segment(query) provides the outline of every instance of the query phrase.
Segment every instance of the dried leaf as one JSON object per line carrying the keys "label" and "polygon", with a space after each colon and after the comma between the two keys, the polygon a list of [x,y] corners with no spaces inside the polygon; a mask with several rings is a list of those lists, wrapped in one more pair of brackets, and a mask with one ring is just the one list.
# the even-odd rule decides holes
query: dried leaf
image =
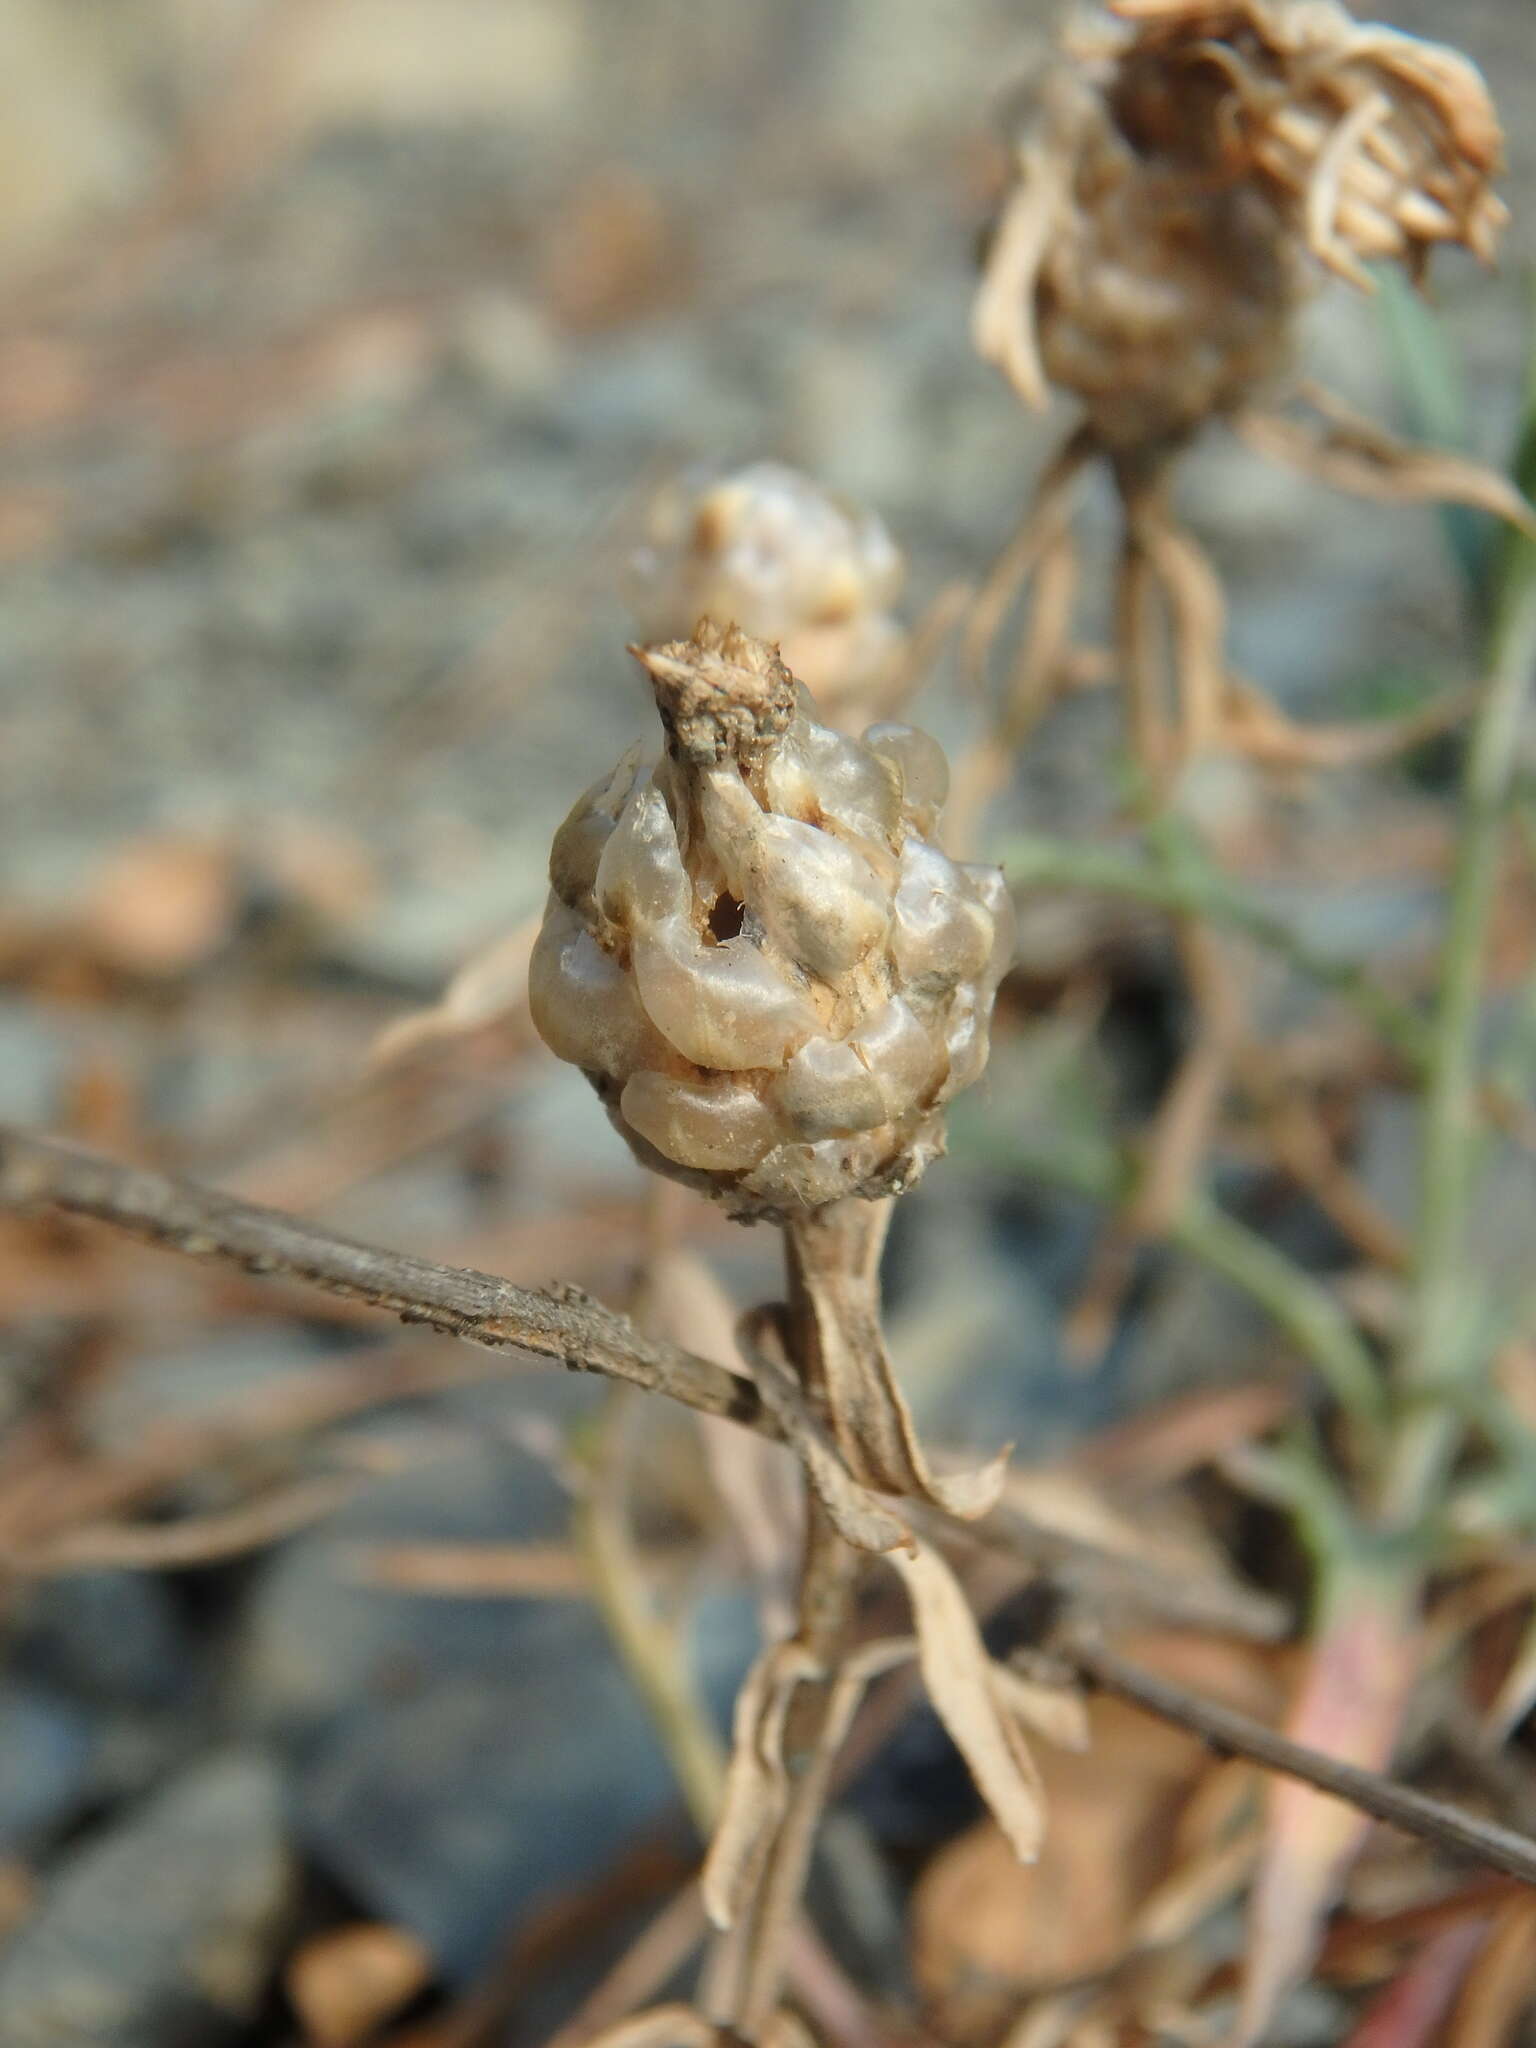
{"label": "dried leaf", "polygon": [[436,1006],[400,1018],[380,1033],[371,1050],[371,1063],[375,1068],[392,1064],[433,1043],[466,1035],[526,1014],[529,965],[540,922],[537,918],[526,921],[485,948],[461,968]]}
{"label": "dried leaf", "polygon": [[[710,1920],[722,1930],[735,1926],[756,1881],[773,1832],[783,1817],[788,1795],[788,1779],[782,1751],[785,1722],[797,1686],[825,1676],[802,1646],[791,1640],[764,1653],[750,1672],[736,1701],[732,1749],[720,1814],[701,1876],[701,1892]],[[889,1638],[863,1645],[837,1668],[816,1745],[817,1758],[835,1750],[842,1744],[869,1682],[915,1653],[912,1638]]]}
{"label": "dried leaf", "polygon": [[433,1979],[434,1961],[425,1944],[408,1930],[388,1924],[354,1924],[315,1937],[306,1942],[289,1965],[286,1989],[312,2048],[351,2048],[372,2036],[380,2025],[412,2000]]}
{"label": "dried leaf", "polygon": [[1039,1852],[1044,1827],[1041,1779],[1012,1712],[996,1685],[996,1674],[963,1591],[944,1561],[929,1547],[919,1544],[912,1553],[893,1552],[891,1559],[906,1583],[917,1627],[920,1666],[930,1702],[967,1763],[978,1788],[1021,1862],[1032,1862]]}
{"label": "dried leaf", "polygon": [[1235,675],[1228,678],[1224,731],[1227,745],[1261,766],[1280,769],[1322,769],[1387,761],[1459,725],[1476,704],[1482,692],[1476,687],[1451,688],[1420,709],[1390,717],[1350,723],[1301,724],[1293,720],[1251,683]]}
{"label": "dried leaf", "polygon": [[[944,2039],[994,2039],[1025,1998],[1031,2018],[1047,2009],[1039,1995],[1053,1986],[1100,1976],[1145,1945],[1180,1936],[1208,1903],[1231,1894],[1246,1867],[1229,1848],[1238,1773],[1252,1781],[1242,1766],[1213,1764],[1201,1741],[1103,1694],[1088,1702],[1091,1751],[1042,1753],[1041,1766],[1050,1820],[1038,1862],[1022,1868],[995,1823],[984,1821],[941,1851],[924,1872],[913,1903],[914,1969]],[[1274,1700],[1252,1653],[1187,1636],[1146,1636],[1136,1640],[1135,1655],[1194,1687],[1261,1714]],[[1220,1800],[1206,1800],[1206,1789],[1225,1779]],[[1071,2027],[1042,2037],[1070,2040]]]}
{"label": "dried leaf", "polygon": [[996,227],[984,276],[972,309],[972,341],[978,355],[1000,367],[1021,397],[1036,410],[1045,410],[1050,398],[1040,358],[1033,314],[1039,274],[1068,191],[1066,168],[1055,153],[1028,147],[1020,152],[1019,180]]}
{"label": "dried leaf", "polygon": [[1001,1706],[1016,1719],[1057,1746],[1074,1751],[1085,1751],[1089,1745],[1089,1726],[1086,1706],[1080,1694],[1064,1684],[1048,1684],[1030,1678],[1007,1665],[991,1666],[991,1686]]}
{"label": "dried leaf", "polygon": [[[1410,1587],[1401,1578],[1351,1563],[1333,1566],[1319,1633],[1311,1645],[1303,1684],[1284,1727],[1290,1738],[1361,1768],[1379,1772],[1388,1768],[1418,1671],[1419,1652]],[[1262,2040],[1279,2001],[1309,1968],[1325,1917],[1370,1828],[1371,1820],[1351,1807],[1292,1779],[1275,1777],[1269,1784],[1267,1837],[1251,1900],[1238,2042],[1245,2048]]]}
{"label": "dried leaf", "polygon": [[773,1646],[761,1655],[741,1687],[734,1709],[732,1749],[719,1816],[701,1874],[701,1891],[707,1914],[717,1929],[731,1928],[750,1897],[762,1860],[788,1801],[788,1783],[781,1749],[785,1722],[796,1688],[808,1678],[818,1675],[818,1667],[801,1646],[792,1642]]}

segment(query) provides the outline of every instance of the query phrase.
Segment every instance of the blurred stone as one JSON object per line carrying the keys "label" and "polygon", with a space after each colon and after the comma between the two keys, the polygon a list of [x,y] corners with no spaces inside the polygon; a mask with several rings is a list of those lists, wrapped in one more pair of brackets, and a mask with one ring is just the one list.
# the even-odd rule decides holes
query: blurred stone
{"label": "blurred stone", "polygon": [[[418,1681],[375,1693],[349,1715],[337,1715],[309,1748],[298,1781],[296,1812],[306,1847],[372,1914],[415,1932],[452,1976],[471,1976],[529,1913],[598,1879],[653,1829],[662,1829],[685,1848],[689,1838],[673,1773],[650,1718],[596,1611],[587,1602],[395,1598],[416,1610]],[[702,1599],[691,1617],[694,1679],[723,1736],[741,1677],[757,1648],[755,1603],[739,1590]],[[441,1653],[424,1659],[420,1634],[435,1636]]]}
{"label": "blurred stone", "polygon": [[501,399],[524,401],[549,388],[559,369],[559,348],[546,317],[536,303],[505,290],[492,288],[469,293],[457,310],[450,341],[457,361]]}
{"label": "blurred stone", "polygon": [[[326,1523],[301,1535],[261,1563],[241,1625],[229,1701],[246,1726],[302,1741],[320,1739],[368,1714],[409,1705],[458,1680],[494,1682],[522,1652],[523,1633],[544,1626],[551,1612],[544,1602],[515,1599],[430,1597],[368,1583],[359,1566],[359,1555],[373,1544],[559,1541],[567,1531],[568,1497],[546,1467],[492,1432],[499,1414],[494,1394],[436,1408],[432,1425],[442,1433],[441,1455],[375,1484]],[[551,1396],[569,1399],[561,1382],[549,1382]],[[507,1420],[504,1391],[498,1419]]]}
{"label": "blurred stone", "polygon": [[14,1670],[85,1700],[112,1706],[153,1709],[184,1702],[194,1670],[196,1645],[167,1587],[150,1574],[122,1571],[96,1571],[48,1578],[26,1588],[8,1651]]}
{"label": "blurred stone", "polygon": [[296,1384],[323,1354],[315,1339],[297,1325],[254,1316],[245,1321],[229,1319],[191,1343],[147,1347],[104,1381],[80,1418],[91,1445],[102,1452],[125,1454],[156,1427],[198,1424],[212,1414],[274,1390],[274,1383],[284,1378]]}
{"label": "blurred stone", "polygon": [[556,112],[580,84],[586,49],[584,12],[577,0],[522,0],[510,9],[493,0],[444,0],[426,13],[412,0],[342,0],[342,4],[314,10],[288,55],[284,76],[291,116],[313,131],[369,120],[382,125],[484,117],[517,120]]}
{"label": "blurred stone", "polygon": [[69,1818],[87,1789],[93,1736],[90,1719],[69,1699],[27,1684],[7,1680],[0,1685],[0,1863],[25,1853]]}
{"label": "blurred stone", "polygon": [[272,1765],[254,1752],[227,1752],[199,1764],[66,1858],[44,1889],[39,1905],[0,1955],[0,2048],[207,2048],[250,2020],[272,1968],[295,1876],[283,1829],[281,1787]]}
{"label": "blurred stone", "polygon": [[645,1710],[615,1661],[595,1617],[574,1608],[559,1616],[549,1611],[503,1646],[501,1678],[443,1677],[414,1698],[385,1704],[326,1743],[299,1781],[298,1808],[305,1845],[322,1866],[378,1916],[407,1926],[426,1941],[446,1973],[472,1976],[531,1909],[591,1881],[677,1806],[671,1774]]}

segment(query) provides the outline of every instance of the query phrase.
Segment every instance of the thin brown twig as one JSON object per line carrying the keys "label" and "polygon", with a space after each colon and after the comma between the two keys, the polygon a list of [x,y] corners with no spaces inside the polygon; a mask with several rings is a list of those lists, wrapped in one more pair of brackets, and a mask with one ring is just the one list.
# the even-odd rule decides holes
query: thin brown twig
{"label": "thin brown twig", "polygon": [[1460,1856],[1469,1857],[1536,1887],[1536,1840],[1286,1738],[1247,1716],[1188,1691],[1099,1644],[1072,1637],[1065,1646],[1066,1658],[1087,1683],[1163,1720],[1197,1734],[1218,1751],[1245,1758],[1267,1769],[1298,1779],[1378,1820]]}
{"label": "thin brown twig", "polygon": [[[477,1273],[354,1244],[300,1218],[254,1207],[186,1181],[170,1179],[0,1126],[0,1204],[36,1205],[87,1216],[150,1244],[205,1259],[221,1259],[278,1280],[301,1280],[493,1350],[535,1350],[570,1366],[632,1380],[695,1409],[742,1424],[774,1442],[783,1441],[779,1425],[745,1377],[665,1342],[641,1339],[624,1319],[578,1295],[588,1322],[572,1320],[569,1350],[546,1341],[539,1328],[522,1337],[509,1328],[505,1302],[521,1315],[532,1302],[541,1319],[571,1309],[566,1297],[544,1295]],[[339,1368],[273,1398],[248,1398],[202,1423],[175,1426],[123,1459],[40,1483],[36,1505],[46,1533],[117,1512],[183,1473],[280,1434],[312,1431],[378,1401],[432,1390],[457,1376],[417,1359],[385,1359]],[[1002,1542],[1037,1562],[1069,1566],[1116,1606],[1146,1618],[1193,1625],[1200,1587],[1162,1588],[1132,1561],[1047,1528],[1002,1505],[984,1522],[964,1525],[968,1534]],[[1272,1602],[1213,1584],[1201,1609],[1219,1630],[1269,1640],[1283,1630]],[[40,1522],[14,1502],[4,1524],[7,1536],[35,1538]],[[593,1325],[602,1343],[583,1353],[579,1339]]]}
{"label": "thin brown twig", "polygon": [[357,1243],[320,1226],[146,1169],[124,1166],[87,1152],[0,1125],[0,1205],[43,1206],[104,1222],[147,1242],[195,1257],[224,1259],[260,1275],[297,1279],[491,1350],[518,1350],[554,1360],[570,1370],[596,1372],[668,1395],[691,1407],[779,1434],[751,1380],[678,1347],[642,1338],[629,1321],[575,1288],[535,1291],[489,1275]]}

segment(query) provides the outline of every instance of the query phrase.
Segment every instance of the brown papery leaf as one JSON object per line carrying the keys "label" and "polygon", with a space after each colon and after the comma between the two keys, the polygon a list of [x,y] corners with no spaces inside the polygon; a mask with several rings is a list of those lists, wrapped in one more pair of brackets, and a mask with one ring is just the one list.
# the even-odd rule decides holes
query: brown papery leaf
{"label": "brown papery leaf", "polygon": [[1037,1856],[1044,1828],[1040,1778],[1013,1713],[996,1682],[997,1672],[987,1655],[974,1616],[954,1575],[936,1552],[920,1544],[912,1553],[892,1552],[891,1560],[905,1580],[916,1623],[921,1671],[931,1704],[967,1763],[975,1783],[1020,1860],[1029,1863]]}
{"label": "brown papery leaf", "polygon": [[[1387,1770],[1418,1672],[1419,1646],[1410,1587],[1402,1577],[1351,1564],[1335,1565],[1324,1603],[1322,1627],[1311,1645],[1303,1683],[1284,1725],[1290,1738],[1364,1770]],[[1267,1833],[1252,1897],[1237,2045],[1249,2048],[1262,2041],[1281,1998],[1308,1972],[1324,1920],[1370,1828],[1371,1820],[1353,1808],[1293,1779],[1275,1777],[1269,1784]]]}
{"label": "brown papery leaf", "polygon": [[[765,1652],[749,1674],[736,1703],[733,1746],[719,1818],[700,1878],[700,1893],[710,1920],[723,1931],[731,1929],[745,1914],[786,1811],[790,1787],[783,1755],[784,1730],[795,1693],[801,1683],[822,1680],[826,1675],[797,1641],[788,1641]],[[911,1656],[916,1646],[909,1637],[876,1640],[851,1654],[837,1669],[811,1757],[801,1763],[805,1770],[841,1746],[870,1681]]]}
{"label": "brown papery leaf", "polygon": [[289,1966],[286,1989],[312,2048],[351,2048],[373,2036],[380,2023],[399,2011],[429,1983],[435,1971],[432,1956],[420,1939],[404,1928],[383,1924],[353,1924],[313,1938],[301,1948]]}
{"label": "brown papery leaf", "polygon": [[1050,396],[1040,358],[1033,311],[1040,271],[1069,190],[1067,171],[1058,155],[1037,147],[1020,151],[1020,179],[998,223],[972,313],[972,342],[978,354],[1002,370],[1027,405],[1045,411]]}
{"label": "brown papery leaf", "polygon": [[[734,1925],[751,1893],[772,1833],[784,1814],[789,1784],[782,1752],[785,1721],[797,1685],[824,1675],[802,1646],[791,1640],[765,1652],[751,1670],[736,1701],[732,1750],[720,1815],[701,1876],[701,1894],[711,1921],[724,1930]],[[816,1745],[817,1757],[841,1746],[869,1683],[915,1653],[912,1638],[877,1639],[854,1652],[838,1667]]]}
{"label": "brown papery leaf", "polygon": [[990,1684],[1000,1706],[1017,1720],[1059,1747],[1080,1752],[1089,1747],[1089,1725],[1085,1703],[1079,1693],[1061,1684],[1048,1684],[1028,1677],[1009,1666],[993,1664],[990,1668]]}
{"label": "brown papery leaf", "polygon": [[788,1783],[782,1753],[784,1725],[795,1690],[806,1679],[818,1675],[818,1668],[803,1648],[792,1642],[773,1646],[761,1655],[741,1687],[734,1709],[732,1749],[719,1816],[701,1874],[701,1892],[709,1920],[722,1931],[733,1926],[750,1895],[762,1860],[787,1803]]}
{"label": "brown papery leaf", "polygon": [[[1054,2036],[1040,2019],[1040,2040],[1076,2041],[1071,2029],[1087,2018],[1081,1991],[1066,1992],[1059,2006],[1050,1990],[1103,1977],[1142,1952],[1159,1950],[1166,1960],[1200,1920],[1239,1889],[1256,1846],[1242,1819],[1252,1774],[1243,1764],[1214,1765],[1200,1739],[1102,1693],[1087,1703],[1092,1747],[1086,1752],[1043,1751],[1040,1761],[1050,1822],[1037,1863],[1022,1868],[994,1822],[983,1821],[945,1847],[924,1871],[912,1905],[913,1963],[938,2039],[995,2043],[1025,2000],[1028,2018],[1061,2011],[1072,2023]],[[1201,1637],[1161,1632],[1129,1639],[1126,1651],[1181,1684],[1265,1718],[1274,1710],[1274,1689],[1253,1652]],[[1142,2013],[1146,1978],[1128,1975],[1114,1982]],[[1125,2017],[1114,2039],[1140,2040]]]}

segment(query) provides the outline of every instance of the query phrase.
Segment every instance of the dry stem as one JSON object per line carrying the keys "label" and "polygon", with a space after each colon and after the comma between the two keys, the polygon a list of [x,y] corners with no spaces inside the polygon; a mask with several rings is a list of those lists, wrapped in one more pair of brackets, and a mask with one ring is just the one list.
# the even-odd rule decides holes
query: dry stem
{"label": "dry stem", "polygon": [[[749,1381],[675,1347],[644,1344],[623,1319],[578,1295],[575,1303],[481,1275],[355,1244],[303,1221],[0,1126],[0,1203],[26,1204],[94,1217],[150,1243],[268,1274],[298,1278],[326,1291],[369,1302],[489,1349],[533,1350],[569,1365],[644,1384],[709,1413],[723,1414],[772,1438],[780,1434]],[[1292,1772],[1406,1830],[1536,1883],[1536,1845],[1469,1814],[1403,1790],[1376,1774],[1351,1770],[1163,1682],[1156,1700],[1141,1673],[1099,1646],[1076,1645],[1067,1652],[1083,1674],[1153,1712],[1199,1730],[1217,1743],[1271,1767]],[[819,1567],[804,1586],[803,1610],[813,1630],[830,1632],[852,1604],[848,1589],[836,1591],[837,1571],[822,1580]],[[1289,1307],[1318,1339],[1322,1299]],[[1097,1556],[1108,1583],[1115,1580],[1118,1561],[1106,1552]],[[1354,1365],[1337,1359],[1346,1391],[1354,1382]],[[1239,1249],[1222,1239],[1221,1256],[1237,1266]],[[1245,1245],[1240,1257],[1250,1265],[1267,1248]],[[1196,1215],[1201,1231],[1214,1229],[1212,1218]],[[590,1335],[593,1349],[582,1350],[582,1331]],[[1084,1191],[1107,1192],[1095,1180]]]}
{"label": "dry stem", "polygon": [[[843,1538],[816,1494],[808,1488],[794,1643],[816,1675],[802,1679],[787,1710],[781,1752],[791,1790],[746,1913],[725,1939],[709,1985],[718,2018],[750,2042],[767,2025],[777,2007],[795,1921],[835,1760],[829,1729],[834,1685],[851,1638],[857,1584],[866,1559]],[[851,1199],[794,1217],[784,1225],[789,1306],[784,1327],[786,1346],[812,1411],[825,1409],[827,1354],[850,1340],[850,1329],[830,1327],[834,1318],[879,1320],[878,1271],[868,1240],[883,1237],[884,1221],[876,1205]]]}

